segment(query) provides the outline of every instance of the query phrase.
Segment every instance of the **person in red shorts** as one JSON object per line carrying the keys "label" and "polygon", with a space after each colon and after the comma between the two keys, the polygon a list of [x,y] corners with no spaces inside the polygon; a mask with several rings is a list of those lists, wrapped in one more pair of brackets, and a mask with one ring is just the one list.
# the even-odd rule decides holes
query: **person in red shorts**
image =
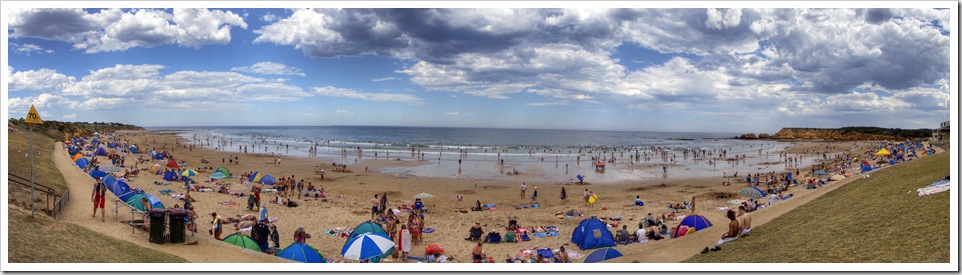
{"label": "person in red shorts", "polygon": [[94,205],[92,217],[96,217],[96,209],[99,207],[101,210],[102,218],[102,222],[105,222],[105,202],[106,198],[105,193],[107,188],[103,182],[101,178],[98,177],[94,188],[92,194],[92,200]]}

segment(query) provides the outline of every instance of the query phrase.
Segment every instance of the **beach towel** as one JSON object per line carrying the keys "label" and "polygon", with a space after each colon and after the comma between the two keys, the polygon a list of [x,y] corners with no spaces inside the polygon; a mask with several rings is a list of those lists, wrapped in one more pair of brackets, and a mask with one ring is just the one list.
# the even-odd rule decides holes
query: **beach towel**
{"label": "beach towel", "polygon": [[554,258],[554,255],[551,249],[549,248],[543,248],[541,249],[537,249],[537,253],[546,259],[550,259]]}
{"label": "beach towel", "polygon": [[532,234],[534,237],[545,238],[543,237],[548,237],[548,233],[546,232],[536,232]]}
{"label": "beach towel", "polygon": [[170,196],[176,199],[184,199],[185,197],[185,195],[183,194],[170,194]]}
{"label": "beach towel", "polygon": [[217,203],[219,204],[227,206],[239,206],[239,203],[235,201],[224,201]]}
{"label": "beach towel", "polygon": [[560,233],[556,231],[551,231],[547,233],[549,235],[547,236],[553,237],[560,236]]}
{"label": "beach towel", "polygon": [[727,207],[718,207],[717,209],[721,211],[724,211],[731,210],[731,208]]}
{"label": "beach towel", "polygon": [[427,233],[431,233],[435,231],[433,228],[426,228],[424,229],[420,232]]}
{"label": "beach towel", "polygon": [[532,204],[531,207],[534,208],[540,208],[540,204],[534,203],[536,204]]}

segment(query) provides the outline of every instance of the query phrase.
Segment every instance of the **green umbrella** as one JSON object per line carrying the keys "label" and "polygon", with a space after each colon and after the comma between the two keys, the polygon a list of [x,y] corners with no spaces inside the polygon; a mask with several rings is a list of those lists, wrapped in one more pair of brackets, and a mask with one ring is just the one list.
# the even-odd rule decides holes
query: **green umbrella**
{"label": "green umbrella", "polygon": [[251,238],[238,232],[231,235],[223,239],[223,241],[234,245],[253,250],[259,252],[263,252],[257,243]]}

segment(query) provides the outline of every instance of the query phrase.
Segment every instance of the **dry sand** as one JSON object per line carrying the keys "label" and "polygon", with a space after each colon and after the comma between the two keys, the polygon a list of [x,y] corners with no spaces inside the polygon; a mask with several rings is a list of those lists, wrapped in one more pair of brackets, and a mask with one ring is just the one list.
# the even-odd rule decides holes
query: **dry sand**
{"label": "dry sand", "polygon": [[[522,227],[557,225],[561,234],[557,237],[533,238],[531,242],[492,244],[484,245],[486,253],[502,263],[507,255],[516,256],[521,249],[537,247],[557,248],[569,242],[571,234],[582,218],[557,219],[554,213],[574,208],[584,209],[585,217],[595,216],[602,217],[622,216],[630,231],[636,230],[638,222],[649,212],[658,215],[669,212],[668,204],[689,201],[697,195],[697,212],[717,225],[725,225],[724,212],[716,208],[736,206],[726,202],[739,197],[736,192],[747,184],[735,181],[732,186],[722,186],[722,177],[683,179],[668,178],[627,184],[567,185],[560,183],[539,183],[534,175],[522,174],[512,181],[480,180],[476,188],[473,179],[400,177],[390,174],[363,172],[366,165],[372,172],[379,168],[418,164],[413,161],[365,161],[356,166],[350,160],[348,173],[332,172],[331,162],[348,162],[340,159],[300,158],[285,157],[281,165],[275,165],[273,155],[240,154],[240,164],[224,164],[233,174],[238,175],[251,171],[273,174],[276,178],[293,176],[326,188],[328,202],[312,199],[295,199],[301,205],[293,209],[266,202],[276,197],[269,193],[262,193],[262,205],[267,205],[271,217],[277,217],[282,248],[292,242],[293,231],[302,226],[312,237],[306,242],[316,248],[326,257],[340,258],[340,250],[347,239],[322,233],[329,229],[354,227],[370,218],[370,200],[374,195],[387,192],[391,208],[413,203],[413,195],[424,192],[435,195],[423,201],[429,209],[425,219],[425,227],[434,228],[436,232],[423,234],[423,243],[413,246],[411,255],[424,256],[424,246],[435,242],[446,250],[445,254],[459,262],[468,262],[474,243],[464,240],[471,225],[479,220],[486,231],[496,230],[503,233],[509,217],[517,216]],[[279,258],[256,254],[215,240],[208,232],[211,211],[227,216],[258,213],[246,209],[247,198],[212,192],[192,192],[199,217],[199,234],[187,239],[201,241],[195,246],[149,243],[147,233],[141,230],[131,233],[130,226],[114,221],[113,202],[108,202],[108,223],[90,217],[91,203],[86,197],[95,181],[74,166],[64,150],[55,149],[54,158],[65,177],[73,195],[63,219],[133,242],[139,245],[172,253],[193,262],[278,262]],[[725,230],[724,226],[715,226],[683,238],[617,247],[626,255],[611,262],[678,262],[688,258],[715,241]],[[187,161],[188,168],[196,169],[200,166],[220,167],[220,160],[234,154],[196,147],[188,151],[182,138],[171,135],[161,135],[148,132],[145,136],[128,137],[129,141],[136,142],[143,154],[128,156],[127,164],[131,165],[138,156],[145,156],[153,148],[160,150],[164,147],[180,161]],[[815,190],[791,189],[795,197],[774,207],[755,212],[753,226],[758,226],[849,181],[845,181]],[[169,189],[178,194],[185,191],[181,184],[155,185],[154,181],[165,182],[160,176],[143,173],[127,182],[158,197],[168,207],[184,203],[169,196],[160,195],[158,190]],[[794,150],[839,151],[854,143],[799,142]],[[528,197],[538,186],[540,209],[516,209],[512,206],[530,203],[530,198],[520,196],[519,185],[516,181],[528,181]],[[463,212],[458,210],[469,210],[476,200],[499,205],[497,211]],[[593,207],[585,208],[581,199],[586,188],[599,195],[600,199]],[[233,190],[247,192],[249,188],[239,187],[239,179],[231,179]],[[717,192],[734,193],[734,198],[713,199]],[[561,187],[567,188],[568,200],[563,203],[558,198]],[[629,206],[637,195],[647,204],[642,207]],[[326,170],[325,179],[314,173],[315,165]],[[145,168],[157,163],[163,165],[167,163],[153,160],[138,167]],[[212,170],[193,178],[204,182]],[[223,237],[236,231],[231,226],[225,226]],[[236,201],[239,206],[224,206],[217,202]],[[567,246],[585,255],[591,252]],[[201,164],[201,158],[209,160],[211,164]],[[129,213],[120,217],[122,221],[130,218]],[[678,221],[670,221],[669,226],[677,225]],[[456,199],[458,195],[463,196],[463,202]]]}

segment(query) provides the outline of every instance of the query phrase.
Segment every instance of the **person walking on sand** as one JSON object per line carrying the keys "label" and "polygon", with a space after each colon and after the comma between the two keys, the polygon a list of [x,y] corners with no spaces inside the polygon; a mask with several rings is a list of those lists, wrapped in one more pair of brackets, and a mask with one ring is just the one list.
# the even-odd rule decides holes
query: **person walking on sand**
{"label": "person walking on sand", "polygon": [[104,183],[100,177],[98,177],[93,190],[92,191],[91,199],[93,203],[93,213],[92,217],[96,218],[96,211],[99,207],[101,210],[102,222],[105,222],[105,193],[107,189]]}
{"label": "person walking on sand", "polygon": [[692,214],[695,214],[695,205],[696,207],[695,202],[696,197],[694,196],[693,195],[691,203],[690,208]]}
{"label": "person walking on sand", "polygon": [[531,198],[532,199],[532,203],[537,203],[538,192],[538,188],[539,187],[535,186],[533,194]]}
{"label": "person walking on sand", "polygon": [[586,188],[584,192],[583,199],[586,207],[587,205],[588,207],[589,195],[589,190]]}
{"label": "person walking on sand", "polygon": [[565,203],[566,201],[567,196],[566,191],[564,187],[562,187],[560,193],[559,197],[562,202]]}
{"label": "person walking on sand", "polygon": [[525,197],[526,193],[526,183],[523,182],[521,186],[520,185],[521,196],[522,198]]}
{"label": "person walking on sand", "polygon": [[220,216],[218,216],[216,212],[212,212],[211,215],[213,219],[211,223],[213,227],[209,231],[210,234],[214,236],[216,240],[222,240],[221,235],[223,231],[222,226],[223,228],[223,221]]}
{"label": "person walking on sand", "polygon": [[371,201],[371,220],[374,221],[376,216],[379,214],[379,207],[380,201],[377,194],[375,194],[373,199]]}

